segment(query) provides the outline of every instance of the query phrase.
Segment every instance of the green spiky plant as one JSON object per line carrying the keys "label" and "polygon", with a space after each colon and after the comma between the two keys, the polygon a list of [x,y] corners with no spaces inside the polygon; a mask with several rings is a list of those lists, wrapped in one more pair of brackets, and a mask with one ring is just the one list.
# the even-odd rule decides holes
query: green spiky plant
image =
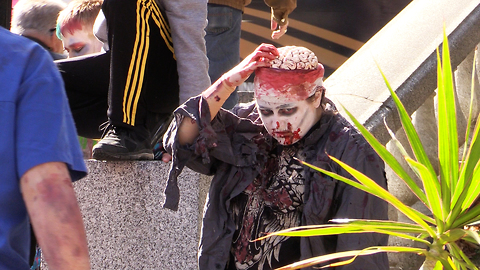
{"label": "green spiky plant", "polygon": [[[415,253],[426,257],[421,269],[478,269],[457,244],[459,240],[480,244],[480,238],[477,232],[465,229],[467,225],[480,221],[480,204],[474,204],[480,193],[480,139],[478,139],[480,126],[477,124],[469,142],[472,114],[472,104],[470,110],[466,135],[464,154],[459,158],[459,145],[457,137],[456,109],[451,64],[447,37],[444,30],[442,59],[437,49],[438,71],[438,154],[440,171],[438,176],[429,160],[410,118],[401,102],[389,84],[384,74],[380,71],[395,102],[414,157],[409,156],[403,146],[392,135],[392,139],[399,148],[408,164],[423,183],[423,187],[417,185],[391,153],[380,143],[347,111],[346,112],[370,144],[391,169],[403,180],[423,204],[430,210],[433,217],[428,216],[406,205],[386,190],[364,175],[333,157],[331,158],[357,179],[358,182],[300,161],[305,165],[387,201],[410,219],[413,223],[375,220],[332,220],[331,224],[293,228],[266,235],[270,237],[275,235],[290,236],[315,236],[351,233],[381,233],[412,240],[424,244],[426,248],[391,246],[376,246],[361,250],[356,250],[325,255],[298,262],[278,269],[298,269],[319,264],[330,263],[326,266],[334,267],[351,263],[356,257],[383,252],[398,252]],[[344,261],[332,263],[331,260],[343,259]],[[473,94],[473,74],[472,76],[472,98]]]}

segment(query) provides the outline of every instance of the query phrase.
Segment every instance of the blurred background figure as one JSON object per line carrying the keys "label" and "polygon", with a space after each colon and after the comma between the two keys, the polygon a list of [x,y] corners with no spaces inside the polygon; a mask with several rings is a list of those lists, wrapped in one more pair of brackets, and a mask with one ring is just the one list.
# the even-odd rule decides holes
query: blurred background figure
{"label": "blurred background figure", "polygon": [[47,50],[49,51],[54,60],[63,59],[67,57],[63,52],[64,52],[62,41],[55,35],[56,27],[56,23],[59,13],[66,7],[65,3],[59,0],[19,0],[14,7],[11,24],[11,32],[15,33],[28,38],[38,43]]}
{"label": "blurred background figure", "polygon": [[102,6],[103,0],[73,0],[68,5],[59,15],[57,21],[57,37],[63,41],[64,49],[68,52],[68,56],[71,57],[80,56],[92,53],[96,53],[101,51],[103,43],[96,38],[93,32],[93,27],[96,18]]}
{"label": "blurred background figure", "polygon": [[[67,53],[69,58],[95,53],[98,53],[102,51],[103,43],[94,34],[93,28],[95,21],[100,11],[104,0],[72,0],[67,6],[58,16],[56,30],[58,38],[62,40],[64,48]],[[89,159],[92,155],[92,149],[96,141],[92,139],[85,138],[79,136],[80,143],[83,152],[84,158]]]}

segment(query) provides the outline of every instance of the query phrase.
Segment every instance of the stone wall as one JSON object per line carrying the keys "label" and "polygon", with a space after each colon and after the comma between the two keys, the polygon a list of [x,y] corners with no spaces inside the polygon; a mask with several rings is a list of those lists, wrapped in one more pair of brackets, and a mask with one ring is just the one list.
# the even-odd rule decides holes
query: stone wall
{"label": "stone wall", "polygon": [[74,187],[84,219],[91,258],[92,269],[160,269],[164,270],[189,269],[197,269],[196,257],[199,234],[199,219],[210,178],[199,174],[187,169],[183,171],[179,184],[181,196],[178,212],[161,208],[164,199],[163,192],[169,165],[159,161],[136,161],[108,162],[88,160],[89,176],[74,183]]}

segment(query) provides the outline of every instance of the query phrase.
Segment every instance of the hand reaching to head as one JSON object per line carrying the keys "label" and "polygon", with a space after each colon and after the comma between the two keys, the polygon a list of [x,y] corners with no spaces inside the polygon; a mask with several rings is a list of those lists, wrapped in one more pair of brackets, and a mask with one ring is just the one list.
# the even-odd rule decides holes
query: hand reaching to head
{"label": "hand reaching to head", "polygon": [[233,89],[238,86],[245,82],[255,69],[262,67],[268,67],[272,64],[270,62],[276,58],[279,55],[276,47],[270,44],[266,44],[264,43],[259,46],[249,55],[241,62],[235,67],[223,75],[221,79],[224,84],[228,87]]}

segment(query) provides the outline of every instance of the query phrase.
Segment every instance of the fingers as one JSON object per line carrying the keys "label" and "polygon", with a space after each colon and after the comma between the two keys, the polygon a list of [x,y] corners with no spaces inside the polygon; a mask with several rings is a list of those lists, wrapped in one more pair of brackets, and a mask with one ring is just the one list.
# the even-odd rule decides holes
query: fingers
{"label": "fingers", "polygon": [[264,57],[266,57],[272,60],[277,56],[279,55],[277,48],[273,45],[271,44],[263,43],[257,47],[253,54],[257,54],[257,56]]}
{"label": "fingers", "polygon": [[257,68],[263,67],[267,67],[271,66],[271,61],[275,59],[279,54],[277,48],[271,44],[264,43],[259,46],[239,64],[228,72],[223,75],[221,79],[228,87],[234,87],[238,86],[244,82]]}
{"label": "fingers", "polygon": [[164,153],[162,156],[161,160],[165,163],[168,163],[170,160],[171,162],[172,156],[168,153]]}
{"label": "fingers", "polygon": [[272,17],[271,22],[271,29],[272,31],[277,29],[278,24],[277,23]]}
{"label": "fingers", "polygon": [[[287,23],[285,25],[281,26],[280,26],[278,30],[272,32],[272,39],[278,39],[284,35],[287,31],[288,25],[288,20]],[[272,30],[274,30],[273,28]]]}

